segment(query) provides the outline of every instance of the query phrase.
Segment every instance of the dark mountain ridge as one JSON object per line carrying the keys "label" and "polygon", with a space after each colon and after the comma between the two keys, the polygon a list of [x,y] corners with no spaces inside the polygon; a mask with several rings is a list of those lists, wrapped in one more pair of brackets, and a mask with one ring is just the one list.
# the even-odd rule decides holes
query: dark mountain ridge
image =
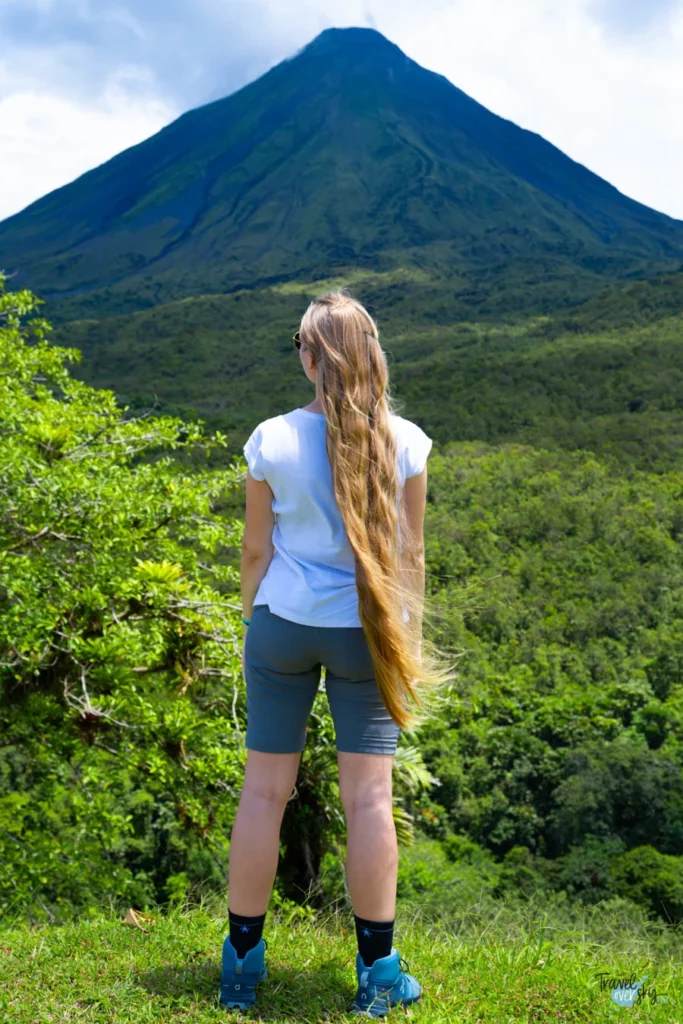
{"label": "dark mountain ridge", "polygon": [[423,69],[374,29],[328,29],[301,50],[231,96],[187,113],[149,139],[41,199],[0,225],[0,266],[45,296],[99,295],[103,289],[127,294],[130,309],[201,292],[221,292],[353,266],[383,271],[399,266],[415,266],[464,275],[471,284],[497,270],[496,288],[527,265],[538,279],[639,275],[651,262],[657,270],[672,269],[683,257],[683,224],[632,200],[541,138],[488,111],[442,76]]}

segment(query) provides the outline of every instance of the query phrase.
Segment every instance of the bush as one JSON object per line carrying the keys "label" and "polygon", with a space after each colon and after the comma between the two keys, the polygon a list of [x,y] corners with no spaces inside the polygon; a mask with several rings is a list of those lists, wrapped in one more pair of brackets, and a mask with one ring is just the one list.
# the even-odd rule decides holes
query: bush
{"label": "bush", "polygon": [[0,756],[0,907],[53,917],[112,897],[141,904],[178,895],[190,882],[224,884],[229,827],[242,774],[244,722],[237,609],[231,597],[239,576],[213,556],[240,544],[241,523],[219,517],[216,506],[223,494],[240,481],[240,470],[185,472],[168,453],[222,446],[222,437],[205,438],[201,426],[167,418],[127,419],[109,391],[97,391],[71,378],[66,364],[79,359],[79,352],[47,344],[48,324],[34,317],[37,301],[28,293],[4,294],[0,278],[0,445],[0,724],[3,740]]}
{"label": "bush", "polygon": [[500,875],[495,894],[500,896],[511,895],[530,897],[538,892],[548,891],[548,880],[538,866],[538,861],[525,846],[513,847],[507,852],[500,867]]}
{"label": "bush", "polygon": [[418,905],[430,916],[448,915],[456,908],[488,901],[493,895],[499,876],[499,869],[492,855],[463,837],[453,837],[446,844],[424,837],[418,837],[414,844],[402,850],[399,867],[398,888],[398,897]]}
{"label": "bush", "polygon": [[556,887],[585,902],[592,904],[610,898],[613,894],[610,866],[613,859],[623,853],[626,844],[620,839],[604,839],[588,836],[583,843],[572,845],[568,853],[547,865],[548,875]]}
{"label": "bush", "polygon": [[551,818],[550,835],[553,852],[562,854],[572,845],[579,845],[587,835],[622,839],[627,847],[655,844],[664,852],[672,853],[683,848],[683,774],[675,751],[662,747],[657,750],[650,750],[644,739],[625,733],[614,743],[594,742],[572,752],[566,760],[568,776],[557,788],[554,795],[556,806]]}
{"label": "bush", "polygon": [[612,884],[615,892],[647,908],[652,914],[661,916],[673,923],[683,922],[683,856],[673,856],[662,854],[652,847],[645,845],[631,850],[616,859],[611,866]]}

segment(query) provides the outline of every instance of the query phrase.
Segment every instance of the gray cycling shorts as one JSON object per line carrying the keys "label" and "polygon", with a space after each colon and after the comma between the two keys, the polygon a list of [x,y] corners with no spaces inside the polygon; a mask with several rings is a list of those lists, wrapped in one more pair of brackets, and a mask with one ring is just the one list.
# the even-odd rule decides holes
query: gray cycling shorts
{"label": "gray cycling shorts", "polygon": [[370,651],[362,627],[321,627],[298,624],[272,613],[267,604],[254,607],[245,642],[245,671],[247,698],[247,748],[265,753],[298,753],[305,748],[307,723],[320,683],[322,665],[326,668],[325,688],[335,728],[337,750],[350,753],[395,754],[400,731],[384,705],[375,679]]}

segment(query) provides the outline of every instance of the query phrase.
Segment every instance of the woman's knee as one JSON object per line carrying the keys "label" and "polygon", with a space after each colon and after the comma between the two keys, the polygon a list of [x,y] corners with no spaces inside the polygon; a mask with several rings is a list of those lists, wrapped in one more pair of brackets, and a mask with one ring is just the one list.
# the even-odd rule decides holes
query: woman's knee
{"label": "woman's knee", "polygon": [[339,752],[340,795],[347,819],[351,819],[359,814],[371,813],[379,819],[384,815],[393,818],[392,778],[393,756],[385,755],[347,754]]}
{"label": "woman's knee", "polygon": [[242,793],[242,800],[253,801],[283,809],[291,796],[295,785],[301,754],[293,754],[275,755],[249,750]]}

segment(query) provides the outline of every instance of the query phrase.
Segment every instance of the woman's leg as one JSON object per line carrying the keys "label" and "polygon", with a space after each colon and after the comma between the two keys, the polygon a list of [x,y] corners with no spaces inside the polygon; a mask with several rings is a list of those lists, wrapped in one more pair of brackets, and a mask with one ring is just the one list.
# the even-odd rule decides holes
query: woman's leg
{"label": "woman's leg", "polygon": [[413,1004],[421,998],[422,990],[416,979],[402,969],[399,955],[393,944],[398,864],[398,851],[392,808],[392,780],[393,754],[364,754],[339,751],[338,755],[340,774],[340,788],[348,825],[347,866],[348,883],[354,911],[358,953],[356,968],[358,983],[353,1009],[367,1016],[379,1017],[387,1014],[392,1006]]}
{"label": "woman's leg", "polygon": [[338,752],[341,797],[347,821],[347,879],[354,912],[357,917],[376,922],[393,922],[395,916],[398,861],[397,841],[392,808],[392,781],[393,755]]}
{"label": "woman's leg", "polygon": [[232,914],[255,917],[266,913],[278,866],[280,828],[285,808],[296,782],[301,753],[273,754],[248,750],[245,777],[239,806],[232,830],[229,871],[229,906]]}

